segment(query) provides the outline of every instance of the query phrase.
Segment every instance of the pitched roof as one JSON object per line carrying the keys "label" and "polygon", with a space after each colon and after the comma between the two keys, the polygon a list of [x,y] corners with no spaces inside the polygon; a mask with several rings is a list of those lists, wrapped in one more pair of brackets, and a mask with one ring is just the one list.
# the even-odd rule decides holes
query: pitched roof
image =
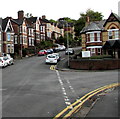
{"label": "pitched roof", "polygon": [[37,19],[37,17],[31,17],[26,19],[30,20],[32,23],[35,23]]}
{"label": "pitched roof", "polygon": [[[116,14],[112,12],[104,24],[104,26],[105,26],[107,22],[116,21],[118,21],[120,24],[120,16],[119,16]],[[112,21],[111,19],[112,17]]]}
{"label": "pitched roof", "polygon": [[118,14],[113,13],[116,18],[120,21],[120,16],[116,15]]}
{"label": "pitched roof", "polygon": [[40,21],[44,23],[52,23],[50,21],[46,19],[41,19],[40,17]]}
{"label": "pitched roof", "polygon": [[33,28],[33,22],[28,18],[26,18],[27,23],[27,27],[32,28]]}
{"label": "pitched roof", "polygon": [[3,20],[2,18],[2,30],[5,31],[7,24],[9,19],[8,18],[4,18]]}
{"label": "pitched roof", "polygon": [[80,31],[80,33],[84,33],[90,31],[99,31],[103,30],[103,26],[106,20],[101,20],[103,21],[95,21],[91,22]]}
{"label": "pitched roof", "polygon": [[25,19],[14,19],[12,20],[18,24],[18,25],[22,25],[24,20]]}
{"label": "pitched roof", "polygon": [[2,18],[0,18],[0,33],[2,30]]}

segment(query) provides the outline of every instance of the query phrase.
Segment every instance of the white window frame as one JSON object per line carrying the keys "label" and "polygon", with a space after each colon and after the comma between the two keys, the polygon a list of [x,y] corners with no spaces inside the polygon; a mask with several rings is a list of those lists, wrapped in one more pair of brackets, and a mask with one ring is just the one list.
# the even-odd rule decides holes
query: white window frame
{"label": "white window frame", "polygon": [[18,37],[19,36],[15,35],[14,42],[16,44],[18,44]]}
{"label": "white window frame", "polygon": [[11,48],[10,44],[7,44],[7,53],[11,53]]}
{"label": "white window frame", "polygon": [[97,41],[100,41],[101,37],[100,39],[101,36],[100,33],[97,33]]}
{"label": "white window frame", "polygon": [[34,38],[32,38],[32,44],[30,45],[34,46]]}
{"label": "white window frame", "polygon": [[116,30],[114,31],[115,39],[119,39],[119,30]]}
{"label": "white window frame", "polygon": [[[10,32],[7,32],[6,37],[7,35],[7,41],[11,41],[11,36]],[[8,34],[10,37],[10,39],[8,39]]]}
{"label": "white window frame", "polygon": [[31,46],[31,37],[29,37],[29,46]]}
{"label": "white window frame", "polygon": [[[108,32],[108,40],[115,40],[119,39],[119,29],[111,29],[107,30]],[[117,32],[117,36],[116,34]],[[111,37],[113,38],[110,38]]]}
{"label": "white window frame", "polygon": [[11,53],[14,53],[14,44],[12,44],[11,47]]}
{"label": "white window frame", "polygon": [[94,42],[95,41],[94,38],[95,40],[94,33],[90,33],[90,42]]}
{"label": "white window frame", "polygon": [[20,35],[20,44],[23,44],[23,37],[24,36]]}

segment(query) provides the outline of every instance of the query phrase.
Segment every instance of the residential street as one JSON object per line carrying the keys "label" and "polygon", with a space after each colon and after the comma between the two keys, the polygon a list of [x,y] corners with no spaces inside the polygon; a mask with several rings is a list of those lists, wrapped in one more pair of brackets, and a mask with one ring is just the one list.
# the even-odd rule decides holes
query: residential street
{"label": "residential street", "polygon": [[[27,58],[20,60],[16,60],[14,65],[7,67],[2,70],[2,109],[3,117],[53,117],[57,114],[67,106],[75,101],[87,93],[95,89],[105,85],[118,82],[118,71],[116,70],[102,71],[95,71],[97,72],[89,71],[68,71],[50,70],[50,65],[46,65],[45,62],[45,56],[41,56],[41,57],[34,56],[34,57]],[[68,56],[64,56],[64,51],[60,52],[63,60]]]}

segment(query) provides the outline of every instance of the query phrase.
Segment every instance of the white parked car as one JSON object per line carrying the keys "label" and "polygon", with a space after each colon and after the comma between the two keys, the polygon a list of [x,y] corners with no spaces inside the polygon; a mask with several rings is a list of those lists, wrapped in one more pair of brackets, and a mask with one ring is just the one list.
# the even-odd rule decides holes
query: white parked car
{"label": "white parked car", "polygon": [[60,45],[59,47],[60,51],[62,51],[66,49],[67,48],[63,45]]}
{"label": "white parked car", "polygon": [[46,63],[50,63],[55,64],[58,62],[57,57],[55,54],[48,54],[46,57]]}
{"label": "white parked car", "polygon": [[68,48],[67,50],[66,48],[65,54],[67,55],[70,54],[68,55],[73,55],[74,53],[74,49],[70,48]]}
{"label": "white parked car", "polygon": [[4,57],[0,57],[0,67],[3,68],[1,67],[6,67],[8,64],[8,62],[6,58]]}
{"label": "white parked car", "polygon": [[56,55],[58,61],[60,61],[60,57],[59,53],[53,53],[51,54]]}
{"label": "white parked car", "polygon": [[14,59],[9,55],[11,54],[3,54],[3,56],[7,62],[8,64],[9,65],[15,64],[14,63]]}

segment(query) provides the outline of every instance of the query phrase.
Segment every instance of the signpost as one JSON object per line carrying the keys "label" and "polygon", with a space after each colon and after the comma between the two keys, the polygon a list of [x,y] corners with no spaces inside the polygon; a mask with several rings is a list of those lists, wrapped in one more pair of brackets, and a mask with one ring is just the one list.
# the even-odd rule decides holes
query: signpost
{"label": "signpost", "polygon": [[90,51],[82,51],[82,56],[83,58],[87,57],[91,57]]}

